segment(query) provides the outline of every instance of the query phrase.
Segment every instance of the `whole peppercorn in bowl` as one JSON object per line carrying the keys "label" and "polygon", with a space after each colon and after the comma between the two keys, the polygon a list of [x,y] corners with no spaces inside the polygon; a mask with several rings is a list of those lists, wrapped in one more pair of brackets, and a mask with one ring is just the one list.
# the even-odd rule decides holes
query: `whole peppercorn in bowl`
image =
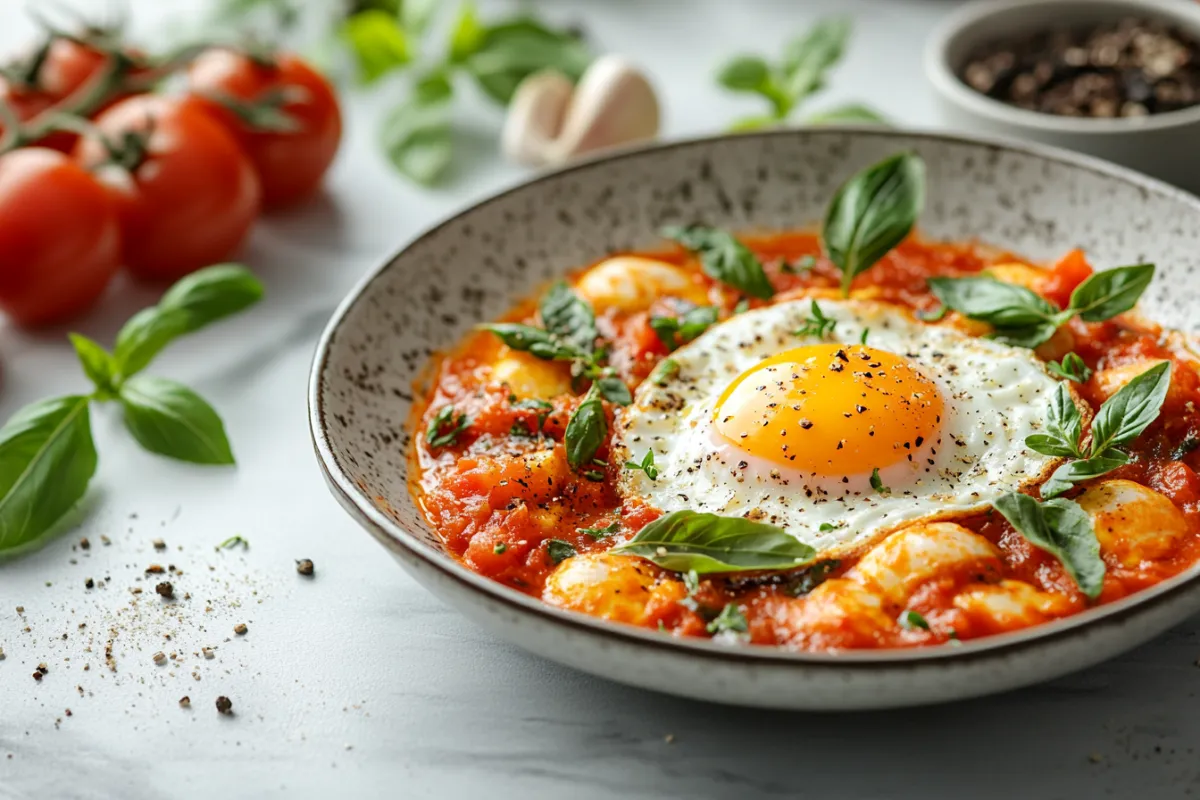
{"label": "whole peppercorn in bowl", "polygon": [[930,37],[925,50],[925,71],[934,88],[944,121],[954,128],[1055,145],[1097,156],[1158,177],[1193,192],[1200,192],[1200,159],[1195,156],[1200,138],[1200,4],[1167,0],[983,0],[965,5],[949,15]]}

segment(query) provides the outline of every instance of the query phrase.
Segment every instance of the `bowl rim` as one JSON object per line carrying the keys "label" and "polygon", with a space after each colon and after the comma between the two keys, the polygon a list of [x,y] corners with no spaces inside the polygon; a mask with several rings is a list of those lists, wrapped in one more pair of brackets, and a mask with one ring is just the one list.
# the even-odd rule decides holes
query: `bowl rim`
{"label": "bowl rim", "polygon": [[949,58],[949,52],[956,39],[994,17],[1024,8],[1040,8],[1057,5],[1136,9],[1152,17],[1169,19],[1189,29],[1200,39],[1200,4],[1179,2],[1175,0],[973,0],[947,14],[927,37],[923,55],[923,66],[926,77],[940,95],[971,113],[998,123],[1042,132],[1101,137],[1178,129],[1200,124],[1200,104],[1187,108],[1135,118],[1088,118],[1059,116],[1018,108],[989,97],[973,89],[961,80]]}
{"label": "bowl rim", "polygon": [[967,145],[1031,156],[1129,183],[1143,191],[1163,195],[1189,206],[1200,217],[1200,198],[1156,179],[1097,158],[1049,146],[993,137],[908,128],[900,129],[866,125],[845,125],[713,135],[676,139],[647,146],[634,146],[588,158],[556,170],[542,172],[492,193],[422,230],[360,279],[339,304],[319,337],[310,371],[307,398],[309,430],[319,467],[331,492],[352,517],[391,552],[415,567],[431,567],[444,577],[508,609],[574,633],[596,635],[625,646],[651,648],[671,656],[691,656],[714,661],[838,670],[929,666],[1006,657],[1018,651],[1038,648],[1101,626],[1119,626],[1128,619],[1188,592],[1200,584],[1200,562],[1172,577],[1123,598],[1067,617],[1016,631],[961,641],[954,645],[808,653],[767,645],[728,646],[705,639],[668,637],[654,631],[561,609],[480,575],[427,543],[381,511],[344,471],[333,454],[321,392],[331,359],[331,347],[350,311],[366,297],[371,285],[411,249],[461,218],[513,195],[572,173],[605,164],[664,151],[714,145],[727,140],[764,140],[799,135],[843,135],[915,138],[937,143]]}

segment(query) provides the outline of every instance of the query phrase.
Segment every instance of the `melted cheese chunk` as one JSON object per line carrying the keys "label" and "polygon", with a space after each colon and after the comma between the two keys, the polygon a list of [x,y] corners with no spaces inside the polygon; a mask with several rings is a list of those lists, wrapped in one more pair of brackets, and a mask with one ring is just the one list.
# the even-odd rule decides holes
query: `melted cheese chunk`
{"label": "melted cheese chunk", "polygon": [[640,257],[622,256],[608,259],[591,268],[584,274],[575,287],[576,293],[590,302],[597,313],[612,308],[628,312],[645,310],[660,297],[671,296],[683,299],[698,305],[706,305],[708,301],[707,291],[688,271],[669,263]]}
{"label": "melted cheese chunk", "polygon": [[1012,630],[1037,624],[1068,613],[1072,610],[1071,602],[1063,596],[1040,591],[1028,583],[1014,580],[1005,580],[993,585],[979,585],[961,593],[954,598],[954,605],[968,615],[976,625],[990,633]]}
{"label": "melted cheese chunk", "polygon": [[1087,489],[1075,500],[1089,516],[1106,560],[1127,567],[1135,567],[1142,562],[1165,559],[1171,556],[1187,533],[1187,524],[1183,515],[1167,497],[1148,488],[1127,480],[1107,480]]}
{"label": "melted cheese chunk", "polygon": [[1001,568],[998,551],[988,540],[955,523],[931,523],[916,525],[894,533],[872,548],[847,575],[851,578],[876,589],[894,603],[903,604],[922,583],[941,577],[953,577],[968,572],[975,578],[997,573]]}
{"label": "melted cheese chunk", "polygon": [[549,604],[614,621],[639,624],[644,620],[646,608],[652,598],[658,579],[657,570],[646,561],[638,557],[597,553],[579,555],[565,560],[547,579],[541,598]]}
{"label": "melted cheese chunk", "polygon": [[548,400],[569,392],[571,387],[569,375],[567,369],[562,363],[543,360],[530,355],[505,348],[501,358],[492,366],[492,378],[495,382],[507,385],[511,392],[521,398],[534,398]]}

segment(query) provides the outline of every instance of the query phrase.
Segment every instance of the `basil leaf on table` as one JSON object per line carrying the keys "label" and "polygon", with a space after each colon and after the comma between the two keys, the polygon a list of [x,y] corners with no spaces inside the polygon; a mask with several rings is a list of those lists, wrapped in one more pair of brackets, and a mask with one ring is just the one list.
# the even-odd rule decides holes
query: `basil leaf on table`
{"label": "basil leaf on table", "polygon": [[116,363],[111,354],[95,341],[78,333],[70,333],[69,337],[85,374],[102,394],[111,392],[117,367]]}
{"label": "basil leaf on table", "polygon": [[0,552],[9,551],[32,542],[58,522],[83,496],[96,468],[98,460],[91,433],[88,396],[73,395],[34,403],[17,411],[0,430]]}
{"label": "basil leaf on table", "polygon": [[1130,457],[1120,450],[1108,449],[1101,454],[1084,459],[1071,461],[1059,467],[1041,488],[1041,493],[1044,498],[1054,498],[1068,491],[1078,483],[1099,477],[1129,463]]}
{"label": "basil leaf on table", "polygon": [[841,59],[852,30],[852,23],[848,16],[820,19],[809,32],[789,43],[785,48],[782,67],[786,77],[785,90],[795,105],[823,87],[828,70]]}
{"label": "basil leaf on table", "polygon": [[464,59],[465,67],[485,93],[501,105],[507,105],[521,82],[530,75],[544,69],[552,69],[577,82],[592,60],[588,47],[572,32],[553,29],[531,18],[524,18],[487,27],[473,44],[471,54]]}
{"label": "basil leaf on table", "polygon": [[181,384],[164,378],[137,375],[125,383],[119,390],[126,428],[146,450],[180,460],[203,464],[231,464],[235,462],[221,419],[210,405],[194,392]]}
{"label": "basil leaf on table", "polygon": [[425,94],[419,92],[395,108],[385,117],[380,134],[383,147],[390,162],[402,173],[420,184],[431,185],[439,179],[450,165],[453,155],[453,142],[451,130],[449,96],[439,96],[433,92]]}
{"label": "basil leaf on table", "polygon": [[738,56],[725,64],[718,72],[717,79],[722,86],[735,91],[754,92],[761,92],[764,86],[770,79],[770,68],[764,59],[756,56]]}
{"label": "basil leaf on table", "polygon": [[484,26],[479,18],[477,9],[474,3],[468,0],[459,6],[458,13],[452,25],[448,51],[448,58],[451,64],[462,64],[482,46],[486,33]]}
{"label": "basil leaf on table", "polygon": [[1092,453],[1096,454],[1113,447],[1118,447],[1128,443],[1138,436],[1157,418],[1170,386],[1171,362],[1162,362],[1133,379],[1102,404],[1092,423]]}
{"label": "basil leaf on table", "polygon": [[608,434],[608,425],[598,385],[594,382],[583,401],[570,416],[565,430],[564,439],[568,462],[573,469],[589,465]]}
{"label": "basil leaf on table", "polygon": [[1095,273],[1074,289],[1070,298],[1069,309],[1077,313],[1080,318],[1088,322],[1104,321],[1132,309],[1152,280],[1155,272],[1153,263],[1109,269]]}
{"label": "basil leaf on table", "polygon": [[795,568],[811,561],[815,554],[814,549],[789,535],[781,528],[736,517],[723,517],[712,514],[684,510],[671,513],[646,525],[629,541],[614,548],[612,552],[638,555],[665,569],[677,572],[693,570],[698,574],[705,574],[754,570],[779,570]]}
{"label": "basil leaf on table", "polygon": [[116,338],[113,354],[117,372],[126,379],[144,369],[165,346],[178,337],[195,331],[257,303],[264,295],[263,285],[253,274],[240,265],[224,264],[205,268],[185,277],[169,288],[157,305],[138,312],[121,329]]}
{"label": "basil leaf on table", "polygon": [[856,124],[889,125],[891,121],[878,112],[862,104],[849,104],[818,112],[807,117],[804,121],[806,125]]}
{"label": "basil leaf on table", "polygon": [[401,5],[401,17],[402,27],[407,31],[419,36],[428,28],[440,5],[442,0],[405,0]]}
{"label": "basil leaf on table", "polygon": [[1102,588],[1106,567],[1100,556],[1100,546],[1087,515],[1076,503],[1061,499],[1050,500],[1040,503],[1027,495],[1011,493],[998,499],[993,505],[1013,526],[1018,532],[1033,544],[1057,558],[1087,597],[1094,599],[1098,597]]}
{"label": "basil leaf on table", "polygon": [[370,9],[354,14],[346,19],[341,28],[341,36],[346,42],[357,64],[359,81],[365,85],[372,84],[390,72],[409,63],[412,59],[412,50],[405,32],[397,22],[395,16],[379,9]]}
{"label": "basil leaf on table", "polygon": [[857,173],[838,189],[827,211],[822,236],[827,255],[842,272],[842,294],[847,296],[853,279],[879,261],[911,232],[923,208],[925,172],[924,162],[916,154],[904,152],[894,155]]}
{"label": "basil leaf on table", "polygon": [[672,226],[663,229],[662,235],[675,241],[698,256],[703,270],[709,277],[727,284],[752,297],[769,300],[774,294],[774,289],[767,277],[760,261],[747,247],[726,231],[699,225],[686,227]]}

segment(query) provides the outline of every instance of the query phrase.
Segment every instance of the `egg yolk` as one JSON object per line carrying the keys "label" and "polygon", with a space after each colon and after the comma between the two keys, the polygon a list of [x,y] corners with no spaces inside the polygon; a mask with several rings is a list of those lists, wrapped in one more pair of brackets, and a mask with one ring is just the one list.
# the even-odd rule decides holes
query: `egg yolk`
{"label": "egg yolk", "polygon": [[921,448],[935,444],[944,409],[943,399],[935,383],[896,354],[866,346],[820,344],[791,349],[766,359],[739,375],[723,392],[715,408],[715,429],[725,439],[748,454],[806,472],[839,477],[865,473],[904,460],[915,461]]}

